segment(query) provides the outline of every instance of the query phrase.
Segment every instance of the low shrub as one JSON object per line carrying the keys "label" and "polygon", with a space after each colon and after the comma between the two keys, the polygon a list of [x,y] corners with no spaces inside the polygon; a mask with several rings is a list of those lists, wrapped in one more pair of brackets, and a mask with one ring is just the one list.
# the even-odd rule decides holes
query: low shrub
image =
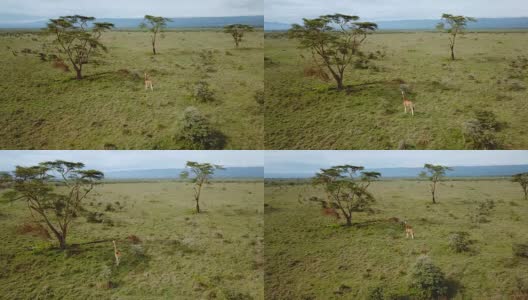
{"label": "low shrub", "polygon": [[254,97],[254,98],[256,102],[259,106],[264,106],[265,102],[265,95],[263,90],[259,90],[255,92]]}
{"label": "low shrub", "polygon": [[469,238],[469,234],[470,233],[461,231],[459,232],[453,232],[449,237],[449,245],[450,249],[457,253],[466,252],[470,250],[470,246],[472,242]]}
{"label": "low shrub", "polygon": [[435,265],[433,263],[428,256],[421,255],[417,260],[413,267],[412,266],[410,287],[418,299],[435,299],[446,295],[448,291],[445,276],[441,269]]}
{"label": "low shrub", "polygon": [[211,102],[215,100],[215,98],[214,91],[211,90],[208,82],[201,80],[194,84],[193,91],[193,97],[196,101],[203,102]]}
{"label": "low shrub", "polygon": [[186,107],[180,121],[181,123],[180,137],[190,143],[192,148],[199,149],[222,149],[225,142],[224,136],[218,131],[213,129],[207,117],[194,107]]}
{"label": "low shrub", "polygon": [[528,258],[528,244],[523,244],[517,243],[512,246],[512,248],[514,256]]}

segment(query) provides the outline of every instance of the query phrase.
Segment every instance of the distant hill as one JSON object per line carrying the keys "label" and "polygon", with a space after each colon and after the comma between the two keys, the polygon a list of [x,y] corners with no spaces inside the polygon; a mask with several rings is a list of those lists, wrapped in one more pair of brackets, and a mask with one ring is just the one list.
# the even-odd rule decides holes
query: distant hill
{"label": "distant hill", "polygon": [[[168,28],[215,28],[237,23],[250,25],[256,27],[264,27],[264,16],[234,16],[232,17],[200,17],[178,18],[171,18],[173,22],[168,23]],[[0,28],[35,29],[44,28],[49,18],[18,15],[4,15],[0,14]],[[96,21],[103,22],[110,22],[115,24],[117,29],[122,29],[137,28],[143,19],[141,18],[101,18]]]}
{"label": "distant hill", "polygon": [[[452,167],[453,171],[448,171],[447,176],[452,177],[493,177],[510,176],[517,173],[528,172],[528,165],[501,165],[497,166],[458,166]],[[381,173],[383,178],[410,178],[417,177],[424,168],[378,168],[376,169],[368,169],[368,171],[376,171]],[[317,170],[310,173],[297,173],[293,172],[289,173],[279,173],[275,174],[271,173],[265,173],[265,178],[307,178],[312,177]]]}
{"label": "distant hill", "polygon": [[[528,17],[518,17],[516,18],[478,18],[476,23],[469,23],[468,29],[528,29]],[[440,20],[428,19],[422,20],[405,20],[383,21],[375,21],[378,25],[380,30],[434,30],[439,21]],[[266,31],[280,31],[287,30],[291,27],[290,24],[277,22],[265,22],[264,27]]]}
{"label": "distant hill", "polygon": [[[173,169],[157,169],[135,170],[111,171],[105,172],[105,178],[112,180],[150,180],[173,179],[178,179],[182,169],[171,168]],[[264,167],[226,167],[226,169],[216,171],[213,177],[218,179],[241,178],[253,178],[251,179],[263,178],[264,172]]]}

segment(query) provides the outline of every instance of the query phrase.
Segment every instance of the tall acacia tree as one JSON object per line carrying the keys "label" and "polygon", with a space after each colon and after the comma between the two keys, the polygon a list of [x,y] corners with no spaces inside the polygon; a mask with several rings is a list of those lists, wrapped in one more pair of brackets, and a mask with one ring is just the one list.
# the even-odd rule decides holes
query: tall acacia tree
{"label": "tall acacia tree", "polygon": [[204,184],[210,183],[209,182],[216,170],[221,170],[225,169],[221,166],[208,163],[200,163],[188,161],[185,167],[187,169],[181,172],[180,177],[183,179],[191,178],[194,184],[194,199],[196,206],[196,213],[200,213],[200,200],[201,190]]}
{"label": "tall acacia tree", "polygon": [[84,164],[79,162],[70,162],[59,160],[56,161],[44,162],[36,166],[26,167],[17,166],[13,178],[13,190],[5,193],[4,197],[11,201],[21,200],[26,202],[32,216],[37,221],[44,222],[49,230],[51,230],[59,243],[59,247],[64,250],[67,246],[67,236],[72,222],[80,213],[82,209],[82,202],[99,182],[104,178],[104,174],[96,170],[84,170]]}
{"label": "tall acacia tree", "polygon": [[425,170],[420,173],[420,177],[425,178],[431,181],[430,188],[430,189],[432,196],[432,200],[433,204],[436,204],[436,193],[437,183],[441,181],[445,176],[445,175],[448,170],[452,170],[452,168],[446,166],[429,164],[425,164],[424,167]]}
{"label": "tall acacia tree", "polygon": [[97,19],[93,17],[76,15],[72,16],[64,16],[57,19],[51,19],[47,26],[47,32],[53,35],[54,39],[53,43],[59,54],[66,55],[68,61],[69,61],[76,72],[76,78],[80,81],[83,77],[82,73],[84,65],[89,61],[91,56],[101,51],[107,52],[107,49],[100,40],[104,32],[113,28],[114,24],[106,22],[93,22]]}
{"label": "tall acacia tree", "polygon": [[454,51],[456,40],[457,35],[463,34],[467,26],[467,22],[474,22],[478,21],[475,18],[463,16],[457,16],[449,14],[444,13],[441,18],[441,22],[437,26],[438,30],[446,31],[449,35],[449,41],[450,41],[449,45],[451,53],[451,59],[455,61],[455,56]]}
{"label": "tall acacia tree", "polygon": [[371,182],[382,175],[377,172],[361,172],[360,178],[357,173],[365,168],[361,166],[341,165],[325,169],[321,169],[312,180],[313,185],[322,185],[327,195],[327,206],[337,208],[346,219],[346,226],[352,226],[352,212],[363,212],[369,209],[371,205],[375,200],[372,194],[367,190]]}
{"label": "tall acacia tree", "polygon": [[516,174],[512,176],[512,182],[516,182],[520,184],[523,190],[524,194],[524,199],[527,200],[528,200],[528,172],[524,173],[522,173]]}
{"label": "tall acacia tree", "polygon": [[172,21],[171,19],[158,16],[145,15],[143,21],[140,25],[140,28],[146,29],[152,33],[151,40],[153,54],[156,55],[157,53],[156,47],[157,39],[158,35],[162,34],[163,30],[167,27],[167,23]]}
{"label": "tall acacia tree", "polygon": [[235,44],[236,48],[238,48],[240,43],[240,41],[241,43],[246,32],[250,32],[255,31],[253,27],[249,25],[239,24],[231,24],[233,25],[228,25],[224,27],[224,32],[229,34],[233,37]]}
{"label": "tall acacia tree", "polygon": [[345,70],[354,60],[358,56],[362,54],[359,50],[361,45],[366,39],[369,33],[374,32],[377,28],[377,24],[370,22],[359,22],[359,17],[340,14],[325,15],[315,19],[303,19],[303,25],[293,24],[289,32],[289,38],[300,40],[300,47],[311,51],[315,63],[328,69],[337,84],[337,89],[341,90],[344,87],[343,82]]}

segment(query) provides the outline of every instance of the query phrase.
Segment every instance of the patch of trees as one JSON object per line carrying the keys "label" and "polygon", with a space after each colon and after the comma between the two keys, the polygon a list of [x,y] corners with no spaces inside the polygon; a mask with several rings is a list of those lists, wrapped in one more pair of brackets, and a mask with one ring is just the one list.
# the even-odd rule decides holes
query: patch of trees
{"label": "patch of trees", "polygon": [[83,66],[89,62],[90,57],[96,55],[102,51],[107,52],[107,49],[101,41],[102,34],[106,31],[111,30],[115,24],[104,22],[93,22],[97,19],[93,17],[75,15],[73,16],[64,16],[57,19],[51,19],[47,26],[47,32],[54,37],[53,44],[59,56],[66,56],[66,60],[69,61],[76,72],[76,78],[80,81],[83,77]]}
{"label": "patch of trees", "polygon": [[328,70],[336,82],[338,91],[344,88],[343,82],[345,71],[356,59],[362,56],[360,47],[370,33],[374,32],[377,28],[377,24],[370,22],[359,22],[359,17],[341,14],[336,14],[332,15],[325,15],[315,19],[303,19],[303,25],[294,24],[289,31],[289,38],[298,40],[302,49],[310,50],[315,64],[320,65]]}
{"label": "patch of trees", "polygon": [[59,243],[60,250],[67,248],[67,237],[72,223],[80,214],[83,210],[83,202],[98,183],[104,178],[104,174],[97,170],[85,170],[85,164],[78,162],[70,162],[59,160],[43,162],[37,165],[28,167],[17,166],[12,177],[12,190],[4,193],[3,197],[9,201],[22,201],[26,203],[31,215],[36,222],[44,223]]}

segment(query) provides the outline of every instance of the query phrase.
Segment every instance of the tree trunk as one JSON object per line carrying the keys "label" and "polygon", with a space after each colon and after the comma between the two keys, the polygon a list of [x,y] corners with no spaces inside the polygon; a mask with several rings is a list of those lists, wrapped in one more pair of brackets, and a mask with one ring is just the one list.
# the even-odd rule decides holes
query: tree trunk
{"label": "tree trunk", "polygon": [[452,46],[454,45],[450,46],[451,52],[451,60],[455,60],[454,50],[454,46]]}
{"label": "tree trunk", "polygon": [[58,237],[60,249],[66,249],[67,247],[66,241],[66,237],[64,236],[60,236]]}
{"label": "tree trunk", "polygon": [[352,216],[350,215],[345,215],[346,221],[346,226],[352,226]]}
{"label": "tree trunk", "polygon": [[343,83],[343,78],[341,77],[336,76],[335,79],[337,83],[337,88],[338,90],[342,90],[344,88]]}
{"label": "tree trunk", "polygon": [[153,54],[156,55],[157,54],[155,46],[155,44],[153,41],[152,46]]}
{"label": "tree trunk", "polygon": [[76,67],[75,69],[76,73],[76,78],[77,80],[81,80],[83,79],[82,75],[82,71],[81,69]]}
{"label": "tree trunk", "polygon": [[199,199],[195,199],[196,203],[196,212],[199,213],[200,213]]}

